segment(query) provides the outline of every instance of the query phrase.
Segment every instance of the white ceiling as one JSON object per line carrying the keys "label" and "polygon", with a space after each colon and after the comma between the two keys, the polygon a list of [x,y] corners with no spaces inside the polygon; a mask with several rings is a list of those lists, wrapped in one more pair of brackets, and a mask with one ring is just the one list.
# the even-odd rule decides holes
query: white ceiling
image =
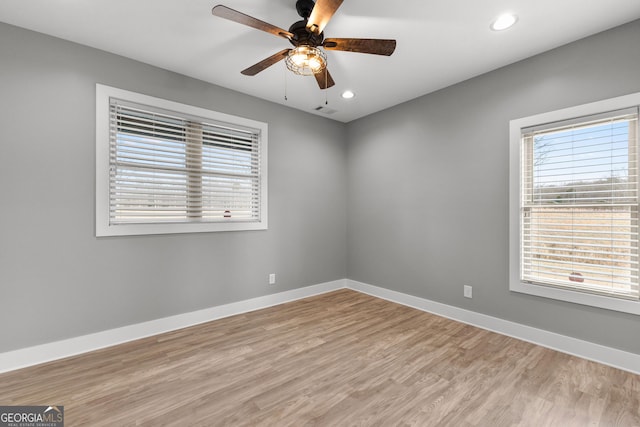
{"label": "white ceiling", "polygon": [[[640,18],[640,0],[345,0],[325,29],[325,37],[393,38],[397,40],[397,49],[391,57],[334,51],[328,51],[328,65],[336,85],[326,91],[328,107],[338,111],[325,117],[347,122],[606,29]],[[295,0],[0,0],[0,21],[37,31],[121,55],[248,94],[316,114],[312,109],[325,103],[325,92],[319,89],[314,78],[297,76],[287,71],[283,61],[252,77],[241,75],[241,70],[289,46],[288,40],[211,15],[212,6],[220,3],[285,29],[300,18],[295,11]],[[493,32],[488,28],[492,20],[505,11],[516,13],[519,18],[517,25],[505,32]],[[339,96],[346,89],[354,90],[356,98],[346,101]]]}

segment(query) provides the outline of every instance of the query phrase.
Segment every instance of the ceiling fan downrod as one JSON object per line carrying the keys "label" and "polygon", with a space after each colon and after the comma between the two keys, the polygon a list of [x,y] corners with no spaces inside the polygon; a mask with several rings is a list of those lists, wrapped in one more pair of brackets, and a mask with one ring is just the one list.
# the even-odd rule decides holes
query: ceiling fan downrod
{"label": "ceiling fan downrod", "polygon": [[303,19],[307,20],[311,14],[312,11],[315,5],[315,4],[314,0],[297,0],[296,3],[296,8],[297,12]]}

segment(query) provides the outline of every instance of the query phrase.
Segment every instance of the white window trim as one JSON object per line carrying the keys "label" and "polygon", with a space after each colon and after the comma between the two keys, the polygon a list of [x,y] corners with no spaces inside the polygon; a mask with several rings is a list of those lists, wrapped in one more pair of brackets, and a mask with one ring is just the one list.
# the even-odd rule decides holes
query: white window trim
{"label": "white window trim", "polygon": [[601,308],[633,314],[640,315],[640,301],[634,301],[555,288],[520,281],[520,203],[521,195],[520,190],[521,147],[521,129],[533,126],[616,110],[633,107],[640,105],[640,93],[627,95],[531,116],[510,121],[509,196],[509,287],[511,291]]}
{"label": "white window trim", "polygon": [[[113,236],[209,232],[259,230],[266,230],[268,226],[268,202],[267,198],[268,180],[267,168],[268,124],[167,100],[120,89],[96,83],[96,237]],[[110,225],[109,216],[109,188],[110,184],[109,145],[109,113],[110,101],[111,97],[138,103],[212,120],[218,122],[232,123],[244,127],[259,129],[261,134],[261,177],[260,184],[261,200],[260,221],[247,222],[170,223],[144,224],[126,224]]]}

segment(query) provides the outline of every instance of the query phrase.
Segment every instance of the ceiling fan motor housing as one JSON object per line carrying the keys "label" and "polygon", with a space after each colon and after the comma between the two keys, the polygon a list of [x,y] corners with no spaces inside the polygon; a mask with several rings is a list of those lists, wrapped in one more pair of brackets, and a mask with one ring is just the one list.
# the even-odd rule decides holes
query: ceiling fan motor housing
{"label": "ceiling fan motor housing", "polygon": [[324,38],[324,33],[317,34],[310,32],[306,27],[307,23],[306,19],[295,22],[289,29],[289,32],[295,36],[289,40],[295,46],[306,45],[316,47],[322,45]]}

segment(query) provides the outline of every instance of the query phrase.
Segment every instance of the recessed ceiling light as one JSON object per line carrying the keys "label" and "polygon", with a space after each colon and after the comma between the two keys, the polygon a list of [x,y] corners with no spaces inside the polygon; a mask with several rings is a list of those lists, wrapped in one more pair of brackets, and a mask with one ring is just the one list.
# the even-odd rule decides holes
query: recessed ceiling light
{"label": "recessed ceiling light", "polygon": [[500,31],[508,29],[516,23],[518,19],[516,15],[510,13],[506,13],[499,16],[494,20],[490,26],[491,29],[495,31]]}
{"label": "recessed ceiling light", "polygon": [[355,93],[354,92],[350,90],[346,90],[341,94],[342,98],[347,99],[351,99],[355,97]]}

